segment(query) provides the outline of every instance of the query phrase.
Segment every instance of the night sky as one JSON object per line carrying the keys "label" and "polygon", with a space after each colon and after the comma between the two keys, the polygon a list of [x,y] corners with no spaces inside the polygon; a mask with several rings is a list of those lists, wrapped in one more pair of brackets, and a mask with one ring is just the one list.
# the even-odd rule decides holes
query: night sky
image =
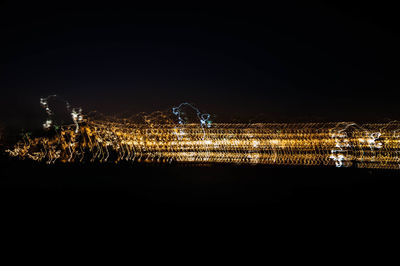
{"label": "night sky", "polygon": [[281,1],[264,7],[248,6],[190,6],[111,6],[99,3],[91,6],[74,5],[68,6],[4,3],[0,7],[0,27],[2,48],[0,52],[0,118],[3,124],[18,127],[40,126],[44,116],[39,104],[39,98],[51,94],[61,95],[73,105],[82,107],[84,111],[96,110],[108,114],[146,112],[168,109],[185,101],[195,103],[201,110],[215,115],[215,121],[225,121],[261,119],[265,122],[326,121],[353,120],[363,122],[384,122],[400,118],[397,93],[400,83],[398,67],[400,42],[394,7],[369,5],[338,6],[318,3],[303,5],[294,2]]}

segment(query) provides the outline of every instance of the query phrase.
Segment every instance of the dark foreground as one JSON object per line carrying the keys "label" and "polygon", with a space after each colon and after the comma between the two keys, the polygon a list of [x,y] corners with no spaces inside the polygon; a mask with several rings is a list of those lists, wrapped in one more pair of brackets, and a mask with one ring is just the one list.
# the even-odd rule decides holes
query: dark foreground
{"label": "dark foreground", "polygon": [[304,209],[322,211],[329,209],[385,209],[397,206],[400,201],[400,171],[388,170],[373,170],[349,168],[319,167],[254,166],[242,165],[209,165],[199,166],[175,164],[171,165],[137,164],[128,163],[116,164],[60,164],[48,165],[27,160],[23,161],[4,158],[0,161],[0,192],[4,204],[26,206],[36,203],[53,208],[63,207],[82,208],[86,205],[91,208],[131,209],[149,206],[158,207],[181,206],[190,209],[199,206],[210,208],[255,208],[255,204],[261,210],[268,208],[277,209]]}
{"label": "dark foreground", "polygon": [[90,232],[98,239],[103,239],[105,233],[122,236],[132,231],[136,238],[140,234],[151,241],[148,235],[169,234],[168,240],[180,235],[195,240],[202,235],[215,236],[222,232],[235,240],[239,233],[243,236],[258,236],[261,232],[278,235],[283,242],[282,234],[302,234],[301,241],[309,239],[311,233],[328,242],[338,234],[340,241],[356,232],[364,238],[371,238],[372,231],[381,236],[384,229],[391,235],[393,229],[398,227],[395,219],[400,201],[400,171],[389,171],[348,168],[292,167],[229,165],[198,166],[180,165],[124,164],[63,164],[47,165],[26,160],[22,161],[2,158],[0,166],[1,221],[9,224],[2,227],[8,232],[33,232],[41,237],[44,232],[60,239],[60,234],[82,236]]}

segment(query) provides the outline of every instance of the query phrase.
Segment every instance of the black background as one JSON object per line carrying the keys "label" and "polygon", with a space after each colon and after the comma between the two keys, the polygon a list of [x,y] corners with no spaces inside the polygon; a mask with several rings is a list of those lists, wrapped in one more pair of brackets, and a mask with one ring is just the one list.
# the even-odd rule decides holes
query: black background
{"label": "black background", "polygon": [[167,110],[185,101],[195,103],[202,111],[215,115],[215,121],[250,120],[258,119],[264,122],[327,121],[379,122],[397,119],[400,115],[397,106],[399,43],[396,8],[392,5],[362,2],[358,3],[334,4],[314,2],[278,1],[259,6],[248,4],[147,4],[122,4],[105,2],[70,4],[39,3],[21,4],[10,1],[1,5],[0,25],[2,38],[0,84],[2,92],[0,113],[3,123],[19,128],[40,127],[44,115],[39,105],[39,98],[52,94],[58,94],[75,106],[81,106],[85,112],[96,110],[106,114],[148,112]]}

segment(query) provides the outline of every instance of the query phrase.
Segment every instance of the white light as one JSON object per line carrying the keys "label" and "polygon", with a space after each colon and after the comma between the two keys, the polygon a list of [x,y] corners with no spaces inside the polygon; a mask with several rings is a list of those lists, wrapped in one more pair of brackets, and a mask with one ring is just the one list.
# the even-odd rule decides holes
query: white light
{"label": "white light", "polygon": [[49,129],[50,128],[52,124],[52,120],[47,120],[43,125],[44,129]]}

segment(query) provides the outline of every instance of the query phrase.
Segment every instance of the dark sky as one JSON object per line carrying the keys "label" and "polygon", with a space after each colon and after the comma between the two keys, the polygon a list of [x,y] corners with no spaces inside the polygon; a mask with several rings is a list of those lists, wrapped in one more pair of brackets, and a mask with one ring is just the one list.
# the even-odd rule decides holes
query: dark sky
{"label": "dark sky", "polygon": [[185,101],[193,102],[203,111],[215,114],[217,121],[227,121],[238,117],[246,119],[261,117],[266,121],[334,121],[338,120],[381,121],[400,118],[397,93],[400,83],[398,67],[400,40],[395,6],[361,5],[343,6],[313,3],[305,5],[281,0],[278,4],[262,6],[179,6],[122,6],[110,6],[105,4],[60,6],[13,3],[3,3],[0,7],[0,30],[2,47],[0,53],[0,118],[3,123],[21,126],[36,123],[44,116],[39,104],[39,98],[51,94],[60,94],[73,105],[82,107],[84,111],[95,110],[110,114],[116,113],[164,110]]}

